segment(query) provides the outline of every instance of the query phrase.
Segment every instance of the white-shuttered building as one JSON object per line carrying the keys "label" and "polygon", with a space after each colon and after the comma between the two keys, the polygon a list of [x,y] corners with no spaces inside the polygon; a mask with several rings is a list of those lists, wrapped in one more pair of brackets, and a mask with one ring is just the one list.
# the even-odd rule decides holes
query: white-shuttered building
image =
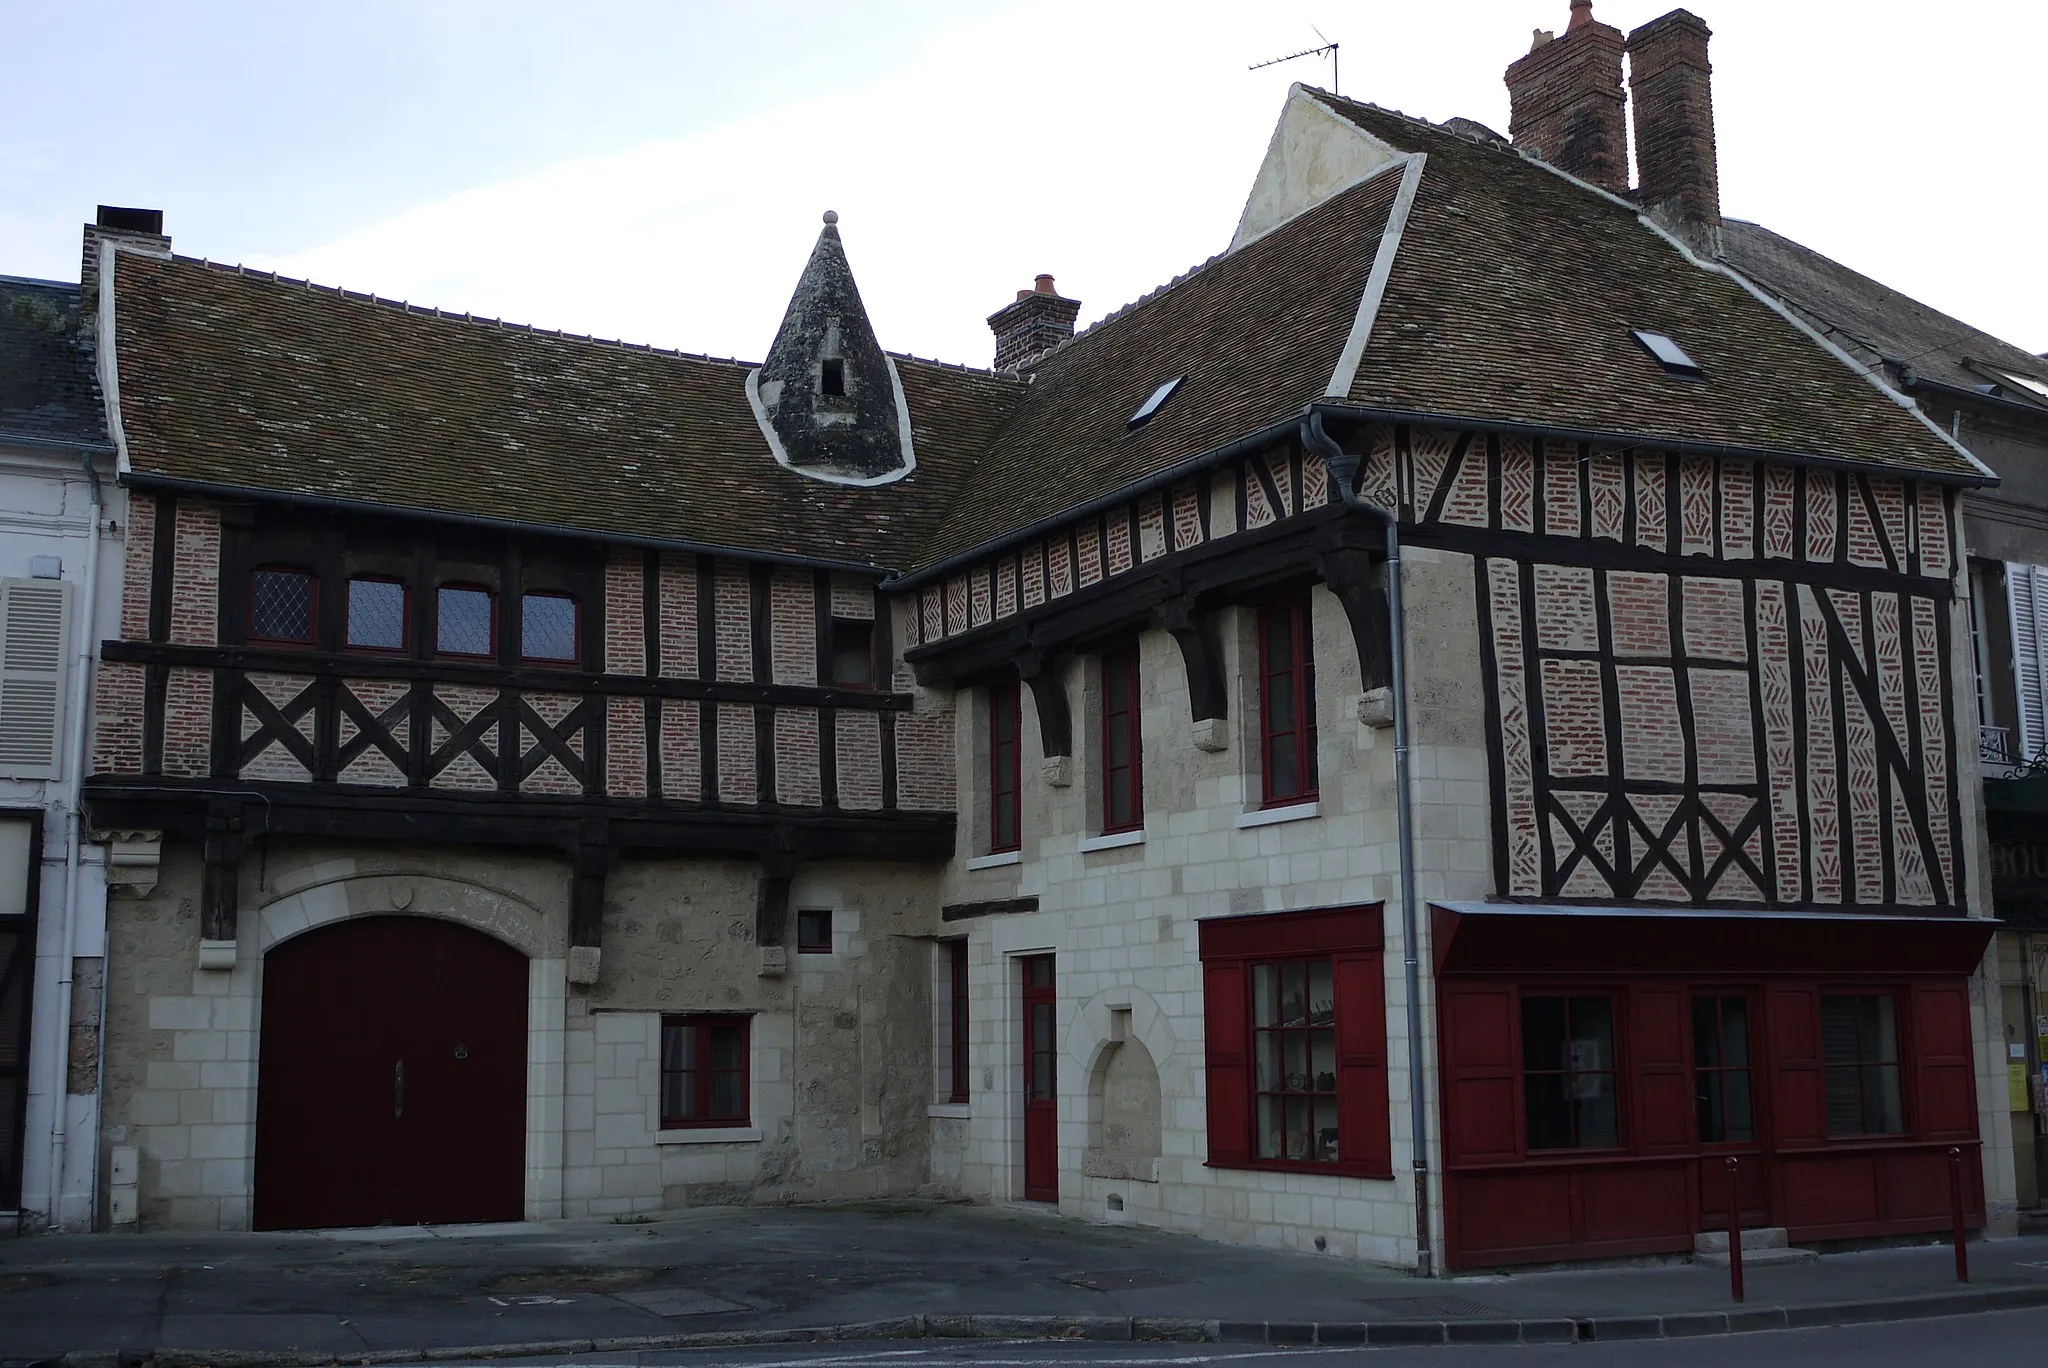
{"label": "white-shuttered building", "polygon": [[98,1136],[99,1029],[105,925],[105,850],[74,824],[86,716],[83,660],[95,656],[119,599],[121,494],[94,377],[89,328],[80,328],[80,285],[0,277],[0,1222],[19,1228],[87,1228],[93,1222]]}

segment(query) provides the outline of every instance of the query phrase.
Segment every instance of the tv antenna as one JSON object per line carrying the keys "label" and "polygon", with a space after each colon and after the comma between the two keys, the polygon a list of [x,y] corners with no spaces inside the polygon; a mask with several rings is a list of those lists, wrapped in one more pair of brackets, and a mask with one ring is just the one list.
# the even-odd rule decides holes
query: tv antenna
{"label": "tv antenna", "polygon": [[1321,45],[1251,65],[1246,69],[1254,71],[1305,57],[1327,55],[1332,65],[1332,94],[1340,94],[1338,61],[1339,43],[1330,40],[1317,29],[1311,26],[1317,37],[1323,40]]}

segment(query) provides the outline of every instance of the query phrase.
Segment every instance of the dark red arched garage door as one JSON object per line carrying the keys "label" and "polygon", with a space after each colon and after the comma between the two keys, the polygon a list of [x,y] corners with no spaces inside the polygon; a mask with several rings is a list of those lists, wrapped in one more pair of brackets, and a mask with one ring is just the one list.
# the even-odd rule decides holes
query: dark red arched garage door
{"label": "dark red arched garage door", "polygon": [[281,943],[265,957],[258,1084],[254,1225],[260,1229],[517,1220],[523,1216],[528,960],[483,932],[428,918],[390,916],[344,920]]}

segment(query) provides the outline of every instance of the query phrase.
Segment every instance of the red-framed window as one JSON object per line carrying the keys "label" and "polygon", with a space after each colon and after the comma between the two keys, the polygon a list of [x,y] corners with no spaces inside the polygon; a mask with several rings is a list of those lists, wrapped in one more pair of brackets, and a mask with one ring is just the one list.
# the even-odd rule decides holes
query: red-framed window
{"label": "red-framed window", "polygon": [[1900,995],[1888,991],[1848,994],[1822,994],[1819,1000],[1828,1138],[1832,1139],[1907,1134],[1900,1043]]}
{"label": "red-framed window", "polygon": [[749,1125],[749,1018],[745,1016],[682,1015],[663,1017],[661,1030],[660,1125],[665,1128]]}
{"label": "red-framed window", "polygon": [[1310,801],[1317,796],[1317,731],[1309,598],[1305,592],[1263,605],[1259,613],[1259,633],[1262,802],[1267,807]]}
{"label": "red-framed window", "polygon": [[576,599],[568,594],[549,591],[531,591],[523,594],[521,600],[521,652],[523,660],[574,663],[580,659],[580,611]]}
{"label": "red-framed window", "polygon": [[950,985],[947,1041],[950,1063],[949,1102],[968,1103],[970,1093],[968,951],[969,942],[964,938],[946,942]]}
{"label": "red-framed window", "polygon": [[990,684],[988,691],[989,854],[1011,851],[1021,848],[1021,702],[1019,681],[1011,680]]}
{"label": "red-framed window", "polygon": [[832,913],[830,909],[799,909],[797,916],[797,951],[803,954],[820,954],[831,953],[833,946]]}
{"label": "red-framed window", "polygon": [[346,646],[351,650],[402,653],[408,649],[409,587],[399,579],[377,576],[355,576],[347,582]]}
{"label": "red-framed window", "polygon": [[829,675],[824,682],[839,688],[870,689],[875,688],[875,623],[868,619],[833,618],[830,622]]}
{"label": "red-framed window", "polygon": [[317,599],[315,577],[305,569],[288,566],[263,566],[252,571],[250,578],[248,631],[249,641],[311,645],[314,641]]}
{"label": "red-framed window", "polygon": [[1558,996],[1523,994],[1520,1004],[1525,1137],[1526,1150],[1611,1149],[1622,1146],[1618,1093],[1617,1012],[1614,997],[1602,994]]}
{"label": "red-framed window", "polygon": [[1138,649],[1134,643],[1101,656],[1101,783],[1102,797],[1101,830],[1105,833],[1128,831],[1143,827],[1144,818],[1141,716]]}
{"label": "red-framed window", "polygon": [[488,588],[472,585],[446,584],[439,587],[436,597],[435,648],[439,655],[490,658],[496,655],[495,594]]}
{"label": "red-framed window", "polygon": [[1748,994],[1699,992],[1692,997],[1694,1096],[1698,1139],[1704,1144],[1743,1143],[1755,1141],[1757,1132],[1750,1037],[1750,1000]]}
{"label": "red-framed window", "polygon": [[1293,1170],[1375,1177],[1392,1177],[1386,1058],[1386,1016],[1380,903],[1335,909],[1208,919],[1198,924],[1203,967],[1209,1166]]}

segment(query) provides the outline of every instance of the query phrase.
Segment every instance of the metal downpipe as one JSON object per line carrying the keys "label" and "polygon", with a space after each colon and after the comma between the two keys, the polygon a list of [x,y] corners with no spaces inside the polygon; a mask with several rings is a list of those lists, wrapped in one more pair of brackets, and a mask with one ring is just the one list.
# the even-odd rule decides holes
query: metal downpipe
{"label": "metal downpipe", "polygon": [[1377,520],[1385,529],[1386,542],[1395,778],[1405,981],[1412,1156],[1417,1247],[1416,1274],[1427,1278],[1434,1273],[1428,1194],[1429,1171],[1424,1094],[1423,1020],[1420,1000],[1419,921],[1416,897],[1405,666],[1405,627],[1398,520],[1394,512],[1366,500],[1355,488],[1361,456],[1345,451],[1325,430],[1321,413],[1311,407],[1300,426],[1303,445],[1325,459],[1330,479],[1346,508]]}

